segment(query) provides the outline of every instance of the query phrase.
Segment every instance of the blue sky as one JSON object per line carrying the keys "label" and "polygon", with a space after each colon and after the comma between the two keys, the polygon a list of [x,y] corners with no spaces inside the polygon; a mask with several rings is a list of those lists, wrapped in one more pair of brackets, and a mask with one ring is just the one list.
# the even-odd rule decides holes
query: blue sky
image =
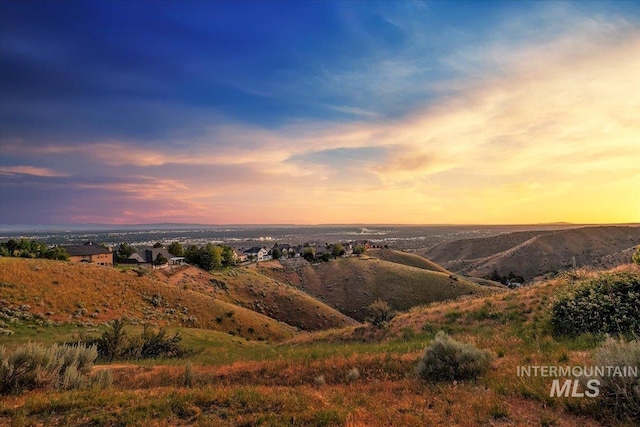
{"label": "blue sky", "polygon": [[[159,222],[244,223],[396,222],[403,223],[495,223],[561,221],[594,222],[640,221],[640,205],[632,200],[639,177],[630,160],[640,160],[636,88],[640,6],[637,2],[429,1],[399,2],[140,1],[18,2],[0,2],[0,223],[136,223]],[[595,184],[615,187],[604,191],[611,197],[631,196],[622,208],[603,207],[602,200],[583,189]],[[568,160],[577,167],[571,172],[557,166]],[[594,110],[584,112],[585,102]]]}

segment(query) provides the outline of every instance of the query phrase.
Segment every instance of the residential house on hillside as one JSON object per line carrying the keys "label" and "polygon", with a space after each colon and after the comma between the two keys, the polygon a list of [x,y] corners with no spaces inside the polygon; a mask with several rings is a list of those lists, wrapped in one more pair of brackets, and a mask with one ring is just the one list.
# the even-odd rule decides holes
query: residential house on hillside
{"label": "residential house on hillside", "polygon": [[289,244],[277,244],[273,247],[280,250],[283,257],[288,258],[297,258],[301,256],[304,247],[301,245],[293,246]]}
{"label": "residential house on hillside", "polygon": [[75,262],[79,262],[94,263],[100,265],[113,265],[113,254],[111,250],[101,245],[96,244],[91,241],[89,241],[82,245],[74,245],[60,246],[66,250],[70,257],[70,261]]}
{"label": "residential house on hillside", "polygon": [[138,250],[131,255],[125,260],[120,262],[123,264],[133,264],[142,267],[166,267],[172,265],[180,265],[184,264],[184,257],[177,257],[171,254],[165,248],[147,248]]}
{"label": "residential house on hillside", "polygon": [[248,256],[242,251],[238,249],[234,249],[234,256],[236,263],[242,263],[247,261],[248,260]]}
{"label": "residential house on hillside", "polygon": [[249,259],[249,260],[258,262],[267,260],[268,252],[266,248],[262,247],[255,246],[248,249],[243,251],[243,252]]}

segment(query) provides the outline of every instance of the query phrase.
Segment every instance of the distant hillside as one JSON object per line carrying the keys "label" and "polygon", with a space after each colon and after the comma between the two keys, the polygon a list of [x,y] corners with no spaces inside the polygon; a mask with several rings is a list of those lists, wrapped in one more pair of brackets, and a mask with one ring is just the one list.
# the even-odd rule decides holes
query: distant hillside
{"label": "distant hillside", "polygon": [[357,322],[335,309],[312,297],[297,288],[277,281],[259,273],[258,269],[241,267],[217,272],[211,274],[195,267],[187,267],[171,273],[165,270],[156,271],[157,276],[177,286],[185,286],[206,293],[212,293],[217,299],[244,307],[303,330],[311,331],[349,326]]}
{"label": "distant hillside", "polygon": [[279,340],[294,335],[294,328],[264,315],[213,297],[187,283],[176,286],[149,275],[140,278],[134,271],[121,270],[88,264],[57,261],[13,258],[0,258],[0,286],[3,306],[22,307],[24,310],[55,322],[76,322],[96,325],[102,322],[125,316],[136,322],[144,321],[162,326],[183,327],[195,327],[231,333],[250,339]]}
{"label": "distant hillside", "polygon": [[383,260],[391,262],[427,270],[451,274],[450,271],[430,260],[415,254],[388,249],[369,249],[367,254]]}
{"label": "distant hillside", "polygon": [[478,277],[486,276],[495,270],[501,275],[507,275],[512,271],[528,280],[547,273],[560,271],[573,267],[574,257],[576,266],[611,267],[629,262],[632,248],[640,244],[640,226],[595,226],[555,231],[526,232],[512,233],[486,238],[466,239],[440,244],[424,252],[424,256],[457,273]]}
{"label": "distant hillside", "polygon": [[259,265],[259,270],[264,274],[297,287],[320,299],[345,314],[359,321],[365,320],[368,314],[367,307],[378,298],[387,301],[395,310],[406,310],[417,305],[457,298],[463,295],[488,295],[490,290],[454,275],[431,271],[364,256],[334,260],[330,262],[296,268],[283,268],[265,264]]}

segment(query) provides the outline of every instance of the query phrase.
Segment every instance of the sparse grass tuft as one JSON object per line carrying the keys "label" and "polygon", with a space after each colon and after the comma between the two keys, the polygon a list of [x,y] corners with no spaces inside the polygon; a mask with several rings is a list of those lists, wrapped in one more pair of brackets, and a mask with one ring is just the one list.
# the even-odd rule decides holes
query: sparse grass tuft
{"label": "sparse grass tuft", "polygon": [[[601,384],[600,391],[602,404],[617,417],[632,419],[640,422],[640,378],[632,375],[612,375],[598,378]],[[632,367],[638,368],[640,364],[640,341],[636,340],[631,341],[617,340],[609,337],[596,351],[594,357],[594,365],[599,366],[615,366],[625,369]]]}

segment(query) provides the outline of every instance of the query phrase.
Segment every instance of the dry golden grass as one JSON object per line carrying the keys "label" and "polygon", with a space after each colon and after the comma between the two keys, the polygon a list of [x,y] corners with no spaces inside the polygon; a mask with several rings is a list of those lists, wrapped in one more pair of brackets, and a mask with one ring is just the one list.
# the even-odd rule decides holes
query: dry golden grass
{"label": "dry golden grass", "polygon": [[423,269],[433,271],[449,274],[453,274],[450,271],[432,261],[418,255],[389,249],[369,249],[367,254],[386,261]]}
{"label": "dry golden grass", "polygon": [[404,311],[421,304],[454,299],[464,295],[487,295],[492,291],[457,276],[427,270],[369,257],[352,257],[303,267],[294,271],[285,269],[258,267],[262,273],[278,280],[295,286],[315,296],[345,314],[359,321],[365,320],[369,314],[367,308],[373,302],[378,299],[386,301],[396,310]]}
{"label": "dry golden grass", "polygon": [[209,273],[195,267],[189,267],[181,269],[173,273],[161,272],[155,273],[160,277],[177,286],[185,286],[196,291],[212,294],[217,299],[245,307],[300,329],[311,331],[349,326],[357,322],[328,305],[292,286],[279,282],[260,273],[266,269],[281,267],[279,263],[266,263],[259,269],[242,267]]}
{"label": "dry golden grass", "polygon": [[[631,426],[609,418],[598,419],[599,411],[586,400],[549,399],[549,383],[544,379],[517,378],[517,365],[591,364],[590,346],[573,339],[554,339],[545,328],[545,317],[556,292],[574,281],[576,277],[565,275],[556,279],[514,291],[466,298],[416,307],[394,318],[386,328],[357,325],[341,329],[300,334],[290,341],[277,344],[242,342],[246,349],[242,357],[232,362],[211,364],[197,356],[188,361],[100,366],[95,369],[112,369],[115,384],[108,390],[84,390],[69,392],[31,392],[21,396],[8,396],[0,399],[0,425],[189,425],[222,426],[254,425],[273,426],[412,426],[421,425],[474,426]],[[472,343],[494,355],[489,372],[476,381],[432,384],[416,378],[415,369],[424,347],[438,330],[445,330],[457,340]],[[575,276],[583,278],[599,273],[582,269]],[[274,351],[274,358],[260,358],[259,351]],[[186,381],[187,363],[191,364],[189,388]],[[626,266],[618,269],[638,271],[638,267]],[[348,374],[355,368],[359,371],[356,379]]]}
{"label": "dry golden grass", "polygon": [[[196,327],[232,333],[250,339],[279,340],[293,336],[294,328],[259,313],[218,299],[201,291],[191,289],[187,286],[176,286],[158,280],[152,276],[139,277],[134,271],[117,269],[87,264],[58,261],[11,258],[0,258],[0,282],[11,286],[2,286],[2,299],[15,306],[29,305],[31,313],[38,314],[55,322],[80,322],[96,324],[124,316],[162,326]],[[153,295],[158,295],[160,303],[156,306],[152,303]]]}

